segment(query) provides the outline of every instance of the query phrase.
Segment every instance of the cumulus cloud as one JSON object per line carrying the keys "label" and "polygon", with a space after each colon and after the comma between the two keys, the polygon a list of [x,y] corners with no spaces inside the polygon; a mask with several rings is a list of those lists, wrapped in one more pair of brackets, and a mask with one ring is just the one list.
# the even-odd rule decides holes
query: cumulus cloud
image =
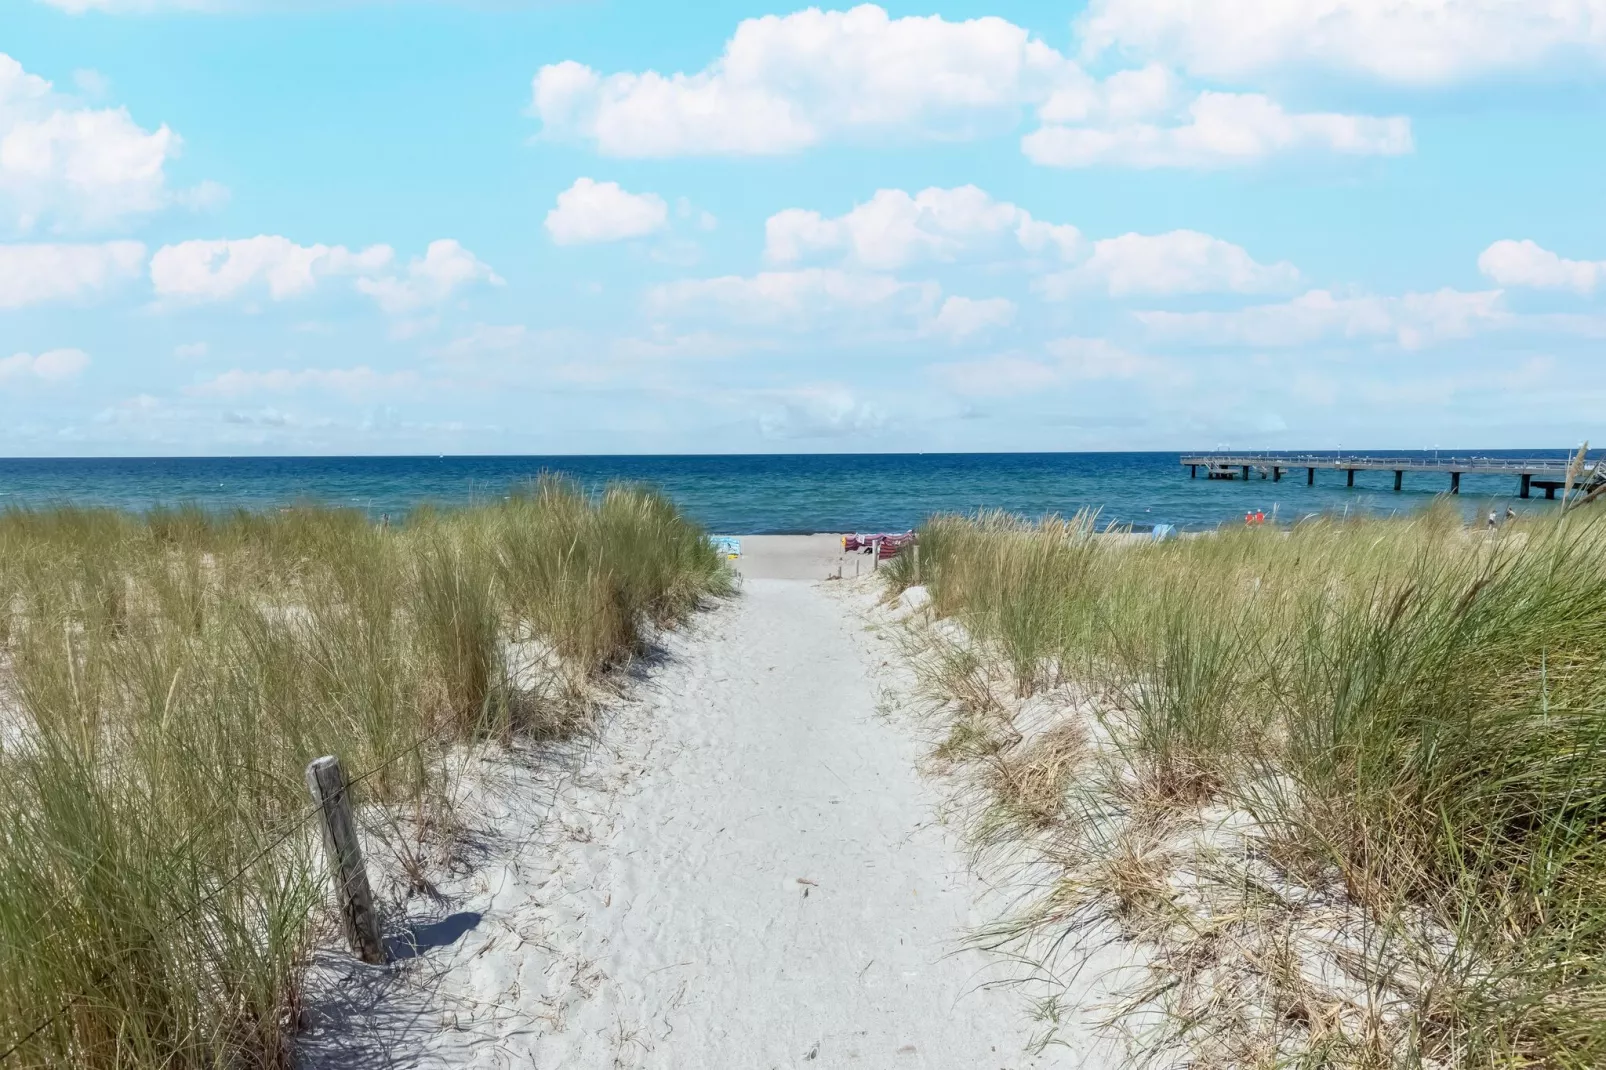
{"label": "cumulus cloud", "polygon": [[1467,337],[1481,330],[1499,326],[1509,320],[1498,291],[1464,292],[1446,288],[1430,293],[1408,293],[1397,297],[1369,295],[1341,297],[1325,290],[1312,290],[1287,302],[1249,307],[1241,310],[1182,313],[1158,311],[1136,312],[1136,318],[1158,335],[1204,344],[1242,345],[1272,348],[1305,345],[1332,339],[1393,341],[1410,350],[1447,339]]}
{"label": "cumulus cloud", "polygon": [[0,358],[0,384],[30,380],[48,383],[58,383],[77,378],[91,361],[84,351],[73,348],[62,348],[47,351],[36,355],[20,352],[6,358]]}
{"label": "cumulus cloud", "polygon": [[1074,268],[1043,277],[1038,287],[1049,299],[1062,299],[1081,288],[1098,287],[1117,297],[1140,294],[1219,293],[1255,293],[1289,288],[1299,281],[1299,271],[1286,261],[1268,265],[1258,262],[1241,246],[1193,230],[1178,230],[1156,235],[1131,233],[1094,242],[1091,254]]}
{"label": "cumulus cloud", "polygon": [[458,290],[477,283],[499,286],[505,283],[491,268],[453,239],[440,239],[430,243],[424,256],[412,258],[404,275],[380,277],[359,277],[356,282],[358,290],[373,297],[383,310],[390,313],[401,313],[447,302]]}
{"label": "cumulus cloud", "polygon": [[1530,240],[1502,240],[1493,243],[1479,255],[1478,266],[1483,274],[1499,285],[1545,289],[1568,289],[1583,294],[1590,294],[1599,282],[1606,279],[1606,261],[1583,261],[1563,258]]}
{"label": "cumulus cloud", "polygon": [[1494,72],[1533,69],[1575,56],[1597,61],[1606,56],[1606,5],[1597,0],[1271,0],[1092,0],[1079,25],[1089,52],[1111,49],[1161,58],[1205,77],[1238,78],[1257,74],[1318,68],[1408,84],[1438,84]]}
{"label": "cumulus cloud", "polygon": [[1041,165],[1070,168],[1111,165],[1145,168],[1176,167],[1215,167],[1249,163],[1277,154],[1313,149],[1349,155],[1399,155],[1413,151],[1410,119],[1326,113],[1290,113],[1264,95],[1205,91],[1188,104],[1181,125],[1164,125],[1141,121],[1110,125],[1070,125],[1049,123],[1022,138],[1022,148],[1028,158]]}
{"label": "cumulus cloud", "polygon": [[996,16],[951,22],[938,16],[891,18],[881,7],[865,4],[846,11],[807,10],[742,20],[718,60],[699,72],[662,75],[653,71],[604,75],[572,60],[545,67],[534,77],[533,109],[550,135],[592,139],[602,153],[615,156],[740,155],[784,153],[806,148],[836,134],[906,133],[953,134],[993,115],[1013,119],[1021,106],[1040,100],[1069,60],[1013,24]]}
{"label": "cumulus cloud", "polygon": [[386,373],[377,371],[364,364],[348,369],[274,369],[259,371],[232,369],[187,388],[185,393],[198,397],[234,398],[262,393],[289,393],[309,389],[343,394],[360,400],[376,394],[414,387],[419,381],[416,373],[405,371]]}
{"label": "cumulus cloud", "polygon": [[1017,310],[1015,303],[1005,298],[973,299],[960,296],[950,296],[943,303],[927,330],[955,342],[967,340],[990,329],[1010,325]]}
{"label": "cumulus cloud", "polygon": [[949,189],[929,188],[912,195],[899,189],[881,189],[868,201],[835,218],[800,208],[785,209],[767,219],[765,257],[780,264],[829,255],[852,267],[888,271],[922,263],[988,258],[1040,270],[1047,264],[1064,266],[1041,277],[1034,287],[1052,300],[1064,299],[1079,289],[1101,288],[1113,296],[1221,292],[1256,293],[1290,288],[1299,281],[1299,272],[1289,263],[1261,264],[1239,245],[1197,231],[1181,230],[1155,235],[1129,234],[1088,243],[1076,226],[1040,221],[1016,204],[997,200],[973,185]]}
{"label": "cumulus cloud", "polygon": [[775,263],[793,263],[819,253],[843,253],[859,264],[875,270],[893,270],[921,260],[950,261],[975,255],[1032,252],[1068,258],[1079,248],[1080,234],[1074,226],[1037,221],[1025,210],[1009,202],[999,201],[972,184],[950,189],[931,187],[912,195],[900,189],[879,189],[870,200],[837,217],[826,217],[818,212],[794,208],[774,214],[766,222],[766,258]]}
{"label": "cumulus cloud", "polygon": [[1032,107],[1044,125],[1022,144],[1031,160],[1055,166],[1209,166],[1249,162],[1273,152],[1314,149],[1366,154],[1410,151],[1408,120],[1332,114],[1291,114],[1262,96],[1204,93],[1188,104],[1182,87],[1166,67],[1153,63],[1096,80],[1074,61],[1001,17],[948,21],[938,16],[890,17],[881,7],[865,4],[844,12],[814,9],[741,21],[718,60],[696,73],[625,72],[605,75],[573,60],[543,67],[534,79],[532,108],[549,136],[590,140],[606,155],[636,157],[775,154],[800,151],[831,138],[910,137],[946,140],[1014,127]]}
{"label": "cumulus cloud", "polygon": [[161,247],[151,260],[151,278],[157,297],[198,301],[221,300],[256,291],[265,291],[275,302],[312,291],[323,277],[377,272],[388,266],[394,255],[389,245],[375,245],[356,253],[343,246],[302,246],[280,235],[261,235],[245,239],[221,240],[193,240]]}
{"label": "cumulus cloud", "polygon": [[355,252],[343,246],[300,245],[281,235],[260,235],[252,238],[225,240],[194,240],[160,248],[152,258],[150,270],[156,296],[173,302],[215,301],[262,294],[277,302],[311,293],[325,278],[351,277],[357,290],[372,297],[386,312],[399,313],[443,302],[461,288],[480,280],[498,286],[503,281],[485,264],[454,240],[442,239],[430,243],[423,257],[414,257],[403,271],[393,270],[394,250],[380,243]]}
{"label": "cumulus cloud", "polygon": [[0,244],[0,308],[17,308],[53,300],[90,298],[107,290],[117,283],[138,277],[144,269],[145,246],[135,241],[117,241],[97,244]]}
{"label": "cumulus cloud", "polygon": [[613,241],[644,236],[662,229],[668,221],[668,205],[655,193],[631,194],[614,182],[597,182],[588,177],[579,177],[571,186],[558,195],[556,205],[545,217],[545,226],[555,244],[566,245]]}
{"label": "cumulus cloud", "polygon": [[811,326],[826,318],[851,316],[870,317],[887,322],[926,321],[934,310],[941,292],[938,284],[906,282],[890,276],[832,269],[812,268],[793,271],[762,272],[755,275],[682,280],[653,287],[647,294],[648,308],[656,314],[675,315],[712,313],[730,321],[760,325]]}
{"label": "cumulus cloud", "polygon": [[136,123],[125,108],[85,108],[55,92],[49,81],[26,72],[18,61],[0,52],[0,206],[12,225],[26,232],[43,223],[58,231],[103,226],[164,207],[176,199],[166,186],[165,163],[179,152],[179,137],[165,125],[149,131]]}

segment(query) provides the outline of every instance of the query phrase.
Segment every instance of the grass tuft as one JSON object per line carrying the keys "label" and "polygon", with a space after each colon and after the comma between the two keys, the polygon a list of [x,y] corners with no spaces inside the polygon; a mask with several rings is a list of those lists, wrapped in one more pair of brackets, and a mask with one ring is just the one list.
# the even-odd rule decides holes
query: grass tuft
{"label": "grass tuft", "polygon": [[[352,772],[375,770],[360,792],[430,829],[449,825],[440,755],[456,741],[543,731],[567,722],[591,682],[640,651],[651,628],[671,625],[729,582],[704,533],[651,490],[615,486],[596,496],[550,478],[502,503],[455,512],[420,511],[404,525],[376,528],[355,512],[305,505],[273,513],[209,513],[189,506],[136,514],[72,507],[0,513],[0,1051],[20,1043],[8,1065],[69,1068],[259,1068],[291,1066],[303,971],[328,905],[327,880],[317,838],[302,822],[309,808],[301,772],[311,757],[337,752]],[[431,887],[420,860],[401,863],[415,889]],[[534,645],[543,653],[510,665],[510,653]]]}

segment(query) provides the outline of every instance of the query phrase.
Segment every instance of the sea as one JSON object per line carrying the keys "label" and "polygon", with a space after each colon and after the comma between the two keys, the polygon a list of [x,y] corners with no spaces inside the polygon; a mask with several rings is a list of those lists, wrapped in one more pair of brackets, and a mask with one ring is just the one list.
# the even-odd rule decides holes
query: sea
{"label": "sea", "polygon": [[[195,504],[207,509],[275,509],[309,501],[357,509],[374,518],[400,519],[420,504],[450,507],[496,500],[544,473],[561,473],[594,490],[616,482],[645,483],[659,488],[713,533],[732,534],[904,531],[933,514],[998,509],[1030,517],[1097,510],[1098,521],[1147,530],[1161,523],[1192,531],[1243,522],[1244,514],[1259,511],[1278,524],[1321,513],[1395,514],[1424,508],[1449,488],[1447,474],[1407,472],[1403,491],[1394,493],[1392,472],[1357,472],[1354,488],[1346,487],[1343,472],[1317,470],[1315,486],[1307,486],[1303,468],[1285,474],[1281,483],[1255,476],[1247,482],[1193,479],[1175,452],[1068,452],[1064,453],[989,453],[586,456],[437,456],[0,459],[0,508],[38,507],[65,503],[144,510],[156,505]],[[1470,517],[1492,508],[1540,511],[1557,505],[1539,498],[1518,500],[1516,476],[1465,476],[1457,502]],[[1456,456],[1566,458],[1566,450],[1456,451]],[[1432,458],[1432,452],[1391,451],[1373,456]]]}

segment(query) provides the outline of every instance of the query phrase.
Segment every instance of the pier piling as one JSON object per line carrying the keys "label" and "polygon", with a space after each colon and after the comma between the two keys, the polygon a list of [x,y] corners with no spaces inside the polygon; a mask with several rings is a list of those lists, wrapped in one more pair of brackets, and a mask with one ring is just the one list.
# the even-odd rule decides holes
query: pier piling
{"label": "pier piling", "polygon": [[1279,483],[1284,472],[1304,467],[1307,485],[1314,486],[1317,468],[1345,472],[1346,486],[1354,489],[1357,471],[1393,472],[1395,492],[1402,492],[1406,472],[1435,472],[1449,475],[1449,494],[1459,494],[1462,474],[1512,476],[1519,478],[1518,494],[1528,499],[1536,488],[1545,490],[1547,499],[1555,499],[1557,489],[1578,488],[1585,494],[1598,487],[1606,496],[1606,458],[1569,461],[1561,457],[1456,455],[1404,455],[1276,452],[1238,453],[1222,452],[1181,455],[1180,463],[1189,468],[1191,478],[1197,478],[1201,467],[1209,479],[1250,479],[1251,470],[1258,470],[1263,478]]}

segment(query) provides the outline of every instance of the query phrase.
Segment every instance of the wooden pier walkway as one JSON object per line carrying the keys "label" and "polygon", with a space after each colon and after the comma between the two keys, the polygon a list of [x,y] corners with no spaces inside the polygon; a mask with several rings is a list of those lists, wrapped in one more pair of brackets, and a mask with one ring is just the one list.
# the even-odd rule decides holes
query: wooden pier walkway
{"label": "wooden pier walkway", "polygon": [[[1436,473],[1449,476],[1449,493],[1459,494],[1462,474],[1515,476],[1520,497],[1529,498],[1534,488],[1543,489],[1548,499],[1567,486],[1569,458],[1519,458],[1464,456],[1424,457],[1388,457],[1364,455],[1273,453],[1217,453],[1183,454],[1181,462],[1195,479],[1203,468],[1208,479],[1250,479],[1252,471],[1277,483],[1286,472],[1304,468],[1308,484],[1314,484],[1317,469],[1346,472],[1347,485],[1353,487],[1356,471],[1393,471],[1395,492],[1402,490],[1406,472]],[[1575,473],[1572,486],[1576,489],[1589,489],[1606,482],[1606,464],[1587,459]]]}

